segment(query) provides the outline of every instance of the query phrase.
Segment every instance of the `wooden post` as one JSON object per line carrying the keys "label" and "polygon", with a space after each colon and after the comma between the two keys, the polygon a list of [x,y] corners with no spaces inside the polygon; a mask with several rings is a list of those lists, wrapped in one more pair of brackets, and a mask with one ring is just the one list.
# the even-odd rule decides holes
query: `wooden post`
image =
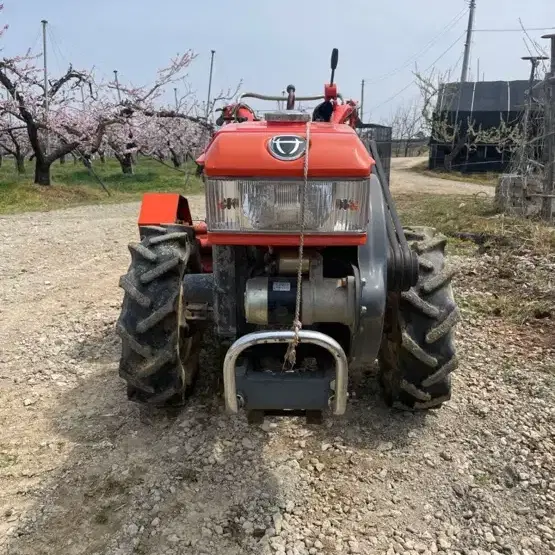
{"label": "wooden post", "polygon": [[545,134],[546,138],[544,147],[547,152],[543,192],[544,196],[542,206],[542,217],[547,221],[551,221],[553,214],[553,200],[555,180],[555,33],[541,37],[551,41],[551,62],[550,73],[547,79],[545,115]]}

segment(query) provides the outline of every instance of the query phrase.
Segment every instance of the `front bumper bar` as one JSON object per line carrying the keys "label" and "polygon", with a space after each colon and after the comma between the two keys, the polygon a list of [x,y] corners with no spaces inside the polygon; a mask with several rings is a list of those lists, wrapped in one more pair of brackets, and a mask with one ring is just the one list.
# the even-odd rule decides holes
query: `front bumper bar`
{"label": "front bumper bar", "polygon": [[[296,335],[293,331],[280,331],[264,331],[251,333],[241,337],[232,344],[225,357],[223,370],[225,403],[227,412],[237,413],[239,407],[236,383],[236,364],[239,356],[247,349],[256,345],[283,343],[290,343]],[[300,330],[299,335],[300,343],[310,343],[326,349],[333,357],[335,362],[335,384],[332,405],[333,414],[340,415],[345,413],[348,394],[348,363],[345,353],[339,343],[329,336],[320,332],[309,330]]]}

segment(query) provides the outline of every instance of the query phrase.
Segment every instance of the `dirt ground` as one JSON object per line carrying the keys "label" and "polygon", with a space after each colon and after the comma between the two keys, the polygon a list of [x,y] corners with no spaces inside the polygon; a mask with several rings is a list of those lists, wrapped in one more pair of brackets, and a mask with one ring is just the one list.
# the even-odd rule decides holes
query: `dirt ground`
{"label": "dirt ground", "polygon": [[[124,386],[117,374],[119,342],[114,332],[122,297],[117,281],[129,264],[127,243],[136,237],[137,204],[83,207],[56,212],[0,217],[0,554],[193,555],[285,554],[290,555],[373,554],[555,554],[555,341],[542,327],[516,327],[500,319],[486,319],[465,308],[457,336],[461,366],[454,379],[454,400],[426,416],[393,413],[384,406],[373,378],[355,384],[347,415],[317,428],[298,420],[268,422],[262,427],[248,427],[243,417],[225,416],[221,399],[209,391],[217,369],[206,350],[199,393],[186,410],[173,418],[145,414],[126,400]],[[393,169],[393,193],[407,191],[472,192],[479,186],[426,178],[401,169]],[[459,295],[489,295],[480,280],[482,261],[473,256],[456,256],[450,261],[461,269],[454,285]],[[193,211],[201,216],[202,198],[194,198]]]}
{"label": "dirt ground", "polygon": [[409,157],[407,158],[393,158],[391,169],[391,192],[407,193],[450,194],[465,195],[484,194],[488,196],[494,196],[495,188],[490,185],[481,185],[476,183],[451,180],[432,177],[409,170],[427,160],[427,157]]}

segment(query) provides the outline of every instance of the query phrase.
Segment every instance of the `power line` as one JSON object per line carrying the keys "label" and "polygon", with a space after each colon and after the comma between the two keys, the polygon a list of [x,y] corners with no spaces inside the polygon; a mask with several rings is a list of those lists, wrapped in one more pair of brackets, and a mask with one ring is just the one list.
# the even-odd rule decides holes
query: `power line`
{"label": "power line", "polygon": [[[502,28],[500,29],[474,29],[474,32],[524,32],[523,28]],[[547,27],[543,28],[526,28],[526,31],[544,31],[555,30],[555,27]]]}
{"label": "power line", "polygon": [[468,8],[464,8],[446,24],[442,31],[430,40],[421,51],[411,57],[402,65],[395,69],[374,79],[367,82],[370,85],[378,83],[398,73],[410,65],[417,59],[430,50],[431,47],[442,37],[449,31],[465,16],[468,11]]}
{"label": "power line", "polygon": [[57,50],[56,55],[60,58],[60,62],[64,62],[68,65],[72,64],[64,53],[60,43],[57,38],[57,31],[52,27],[54,26],[49,26],[48,33],[54,50]]}
{"label": "power line", "polygon": [[33,45],[30,50],[31,52],[35,51],[37,44],[41,38],[42,34],[41,30],[39,30],[32,44],[34,44]]}
{"label": "power line", "polygon": [[[55,33],[55,40],[58,45],[58,49],[62,57],[68,64],[71,63],[66,55],[63,54],[64,50],[66,51],[70,51],[73,53],[77,52],[78,54],[80,53],[83,58],[83,50],[81,50],[77,47],[76,49],[72,43],[72,48],[67,48],[68,44],[62,33],[59,30],[56,25],[49,25],[50,31]],[[102,77],[107,81],[111,81],[112,77],[108,76],[107,73],[100,68],[93,65],[93,70],[98,71]]]}
{"label": "power line", "polygon": [[56,39],[54,35],[49,28],[47,31],[52,46],[52,50],[58,64],[58,72],[62,73],[63,69],[63,65],[64,59],[67,63],[67,65],[71,65],[70,63],[64,55],[60,48]]}
{"label": "power line", "polygon": [[[547,53],[530,35],[529,31],[525,27],[520,17],[519,21],[521,28],[525,35],[522,39],[531,57],[533,56],[530,46],[528,45],[527,38],[539,57],[546,57]],[[547,65],[542,61],[541,63],[544,71],[547,71]]]}
{"label": "power line", "polygon": [[[370,111],[376,110],[387,104],[399,96],[418,81],[414,78],[412,81],[395,94],[383,102],[378,105],[373,107]],[[466,34],[466,30],[437,58],[424,71],[424,72],[428,71],[450,51],[457,45]]]}
{"label": "power line", "polygon": [[463,53],[462,51],[459,57],[452,70],[453,72],[457,70],[461,62],[464,55],[464,51]]}

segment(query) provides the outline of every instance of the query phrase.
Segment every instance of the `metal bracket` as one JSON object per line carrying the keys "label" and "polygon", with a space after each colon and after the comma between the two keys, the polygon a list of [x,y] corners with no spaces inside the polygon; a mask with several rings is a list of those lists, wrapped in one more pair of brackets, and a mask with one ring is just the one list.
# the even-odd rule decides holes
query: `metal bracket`
{"label": "metal bracket", "polygon": [[[231,413],[238,413],[238,405],[236,379],[236,361],[243,351],[256,345],[267,344],[288,343],[295,338],[295,332],[291,331],[280,330],[278,331],[264,331],[247,334],[241,337],[233,343],[227,352],[224,362],[223,372],[224,382],[224,393],[226,410]],[[335,361],[335,395],[333,401],[333,414],[338,415],[345,414],[348,394],[348,364],[346,355],[341,346],[331,337],[320,332],[309,330],[301,330],[298,335],[301,343],[310,343],[326,349],[333,357]]]}
{"label": "metal bracket", "polygon": [[213,318],[213,308],[207,303],[185,303],[184,308],[184,317],[185,321],[199,320],[202,321],[211,321]]}

